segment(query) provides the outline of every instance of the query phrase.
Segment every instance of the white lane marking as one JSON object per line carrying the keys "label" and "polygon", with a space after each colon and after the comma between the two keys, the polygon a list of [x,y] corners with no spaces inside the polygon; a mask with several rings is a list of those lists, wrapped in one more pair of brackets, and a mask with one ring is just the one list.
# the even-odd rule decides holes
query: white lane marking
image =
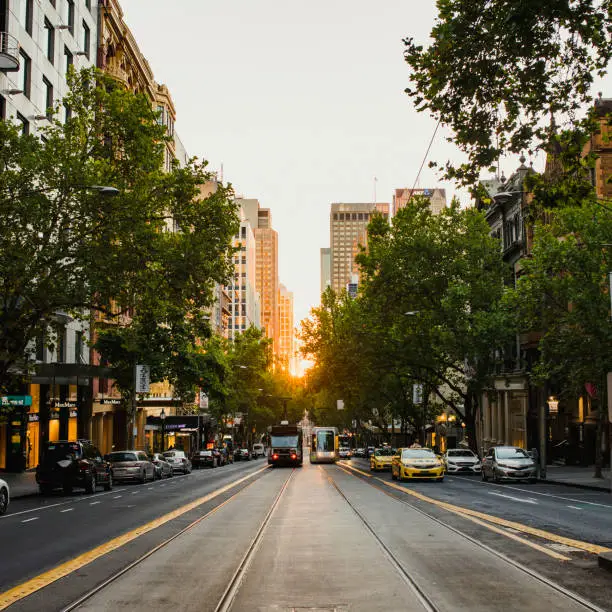
{"label": "white lane marking", "polygon": [[148,490],[153,490],[153,487],[148,487]]}
{"label": "white lane marking", "polygon": [[[77,503],[85,501],[94,497],[98,497],[111,494],[108,492],[100,493],[93,496],[89,496],[78,499],[72,499],[68,501],[51,504],[17,512],[10,513],[0,516],[0,519],[5,519],[24,514],[34,512],[47,510],[56,507],[67,505],[73,503]],[[125,489],[117,489],[114,491],[121,491]]]}
{"label": "white lane marking", "polygon": [[119,496],[116,496],[112,499],[118,499],[122,497],[122,495],[117,495]]}
{"label": "white lane marking", "polygon": [[[612,508],[612,505],[608,504],[603,504],[579,499],[569,498],[553,494],[540,492],[504,484],[505,489],[515,490],[529,493],[533,495],[537,495],[559,499],[606,508]],[[449,480],[456,479],[466,480],[478,485],[493,486],[489,483],[480,481],[476,481],[472,478],[457,476],[449,476]],[[600,491],[605,494],[608,493],[604,490]],[[592,491],[592,493],[596,493],[596,491]],[[544,481],[542,484],[546,484]]]}
{"label": "white lane marking", "polygon": [[515,497],[492,491],[490,491],[489,494],[513,500],[519,502],[533,504],[537,504],[538,502],[534,500],[530,499]]}
{"label": "white lane marking", "polygon": [[38,517],[34,517],[20,521],[23,523],[31,522],[32,521],[37,520],[40,518]]}
{"label": "white lane marking", "polygon": [[569,505],[566,507],[579,510],[582,510],[582,508],[578,506]]}
{"label": "white lane marking", "polygon": [[91,502],[90,505],[91,506],[96,505],[102,503],[99,501],[93,501],[95,502]]}
{"label": "white lane marking", "polygon": [[74,510],[74,508],[69,508],[67,509],[62,510],[59,512],[63,513],[70,512]]}
{"label": "white lane marking", "polygon": [[137,494],[139,492],[137,491],[133,491],[132,494],[133,495]]}
{"label": "white lane marking", "polygon": [[162,487],[167,486],[165,484],[161,484],[160,487]]}

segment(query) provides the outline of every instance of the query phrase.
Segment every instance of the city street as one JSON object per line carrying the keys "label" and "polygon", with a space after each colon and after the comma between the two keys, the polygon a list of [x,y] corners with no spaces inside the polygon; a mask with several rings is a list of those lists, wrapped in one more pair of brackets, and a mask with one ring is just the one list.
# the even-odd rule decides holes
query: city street
{"label": "city street", "polygon": [[[530,498],[516,486],[490,488],[475,479],[449,478],[443,483],[395,484],[384,473],[371,478],[363,460],[329,465],[305,465],[299,469],[268,468],[264,462],[245,463],[149,485],[125,487],[109,495],[75,497],[73,505],[24,508],[37,500],[23,500],[24,509],[0,521],[0,536],[12,535],[9,549],[19,556],[3,560],[2,577],[10,567],[13,585],[20,571],[24,579],[64,561],[61,571],[49,571],[19,588],[0,593],[0,610],[14,602],[10,610],[213,610],[317,610],[362,611],[385,610],[507,610],[510,602],[513,610],[609,610],[610,574],[600,568],[585,536],[598,530],[609,534],[604,507],[592,506],[587,517],[593,531],[571,532],[572,538],[584,537],[581,549],[556,543],[553,526],[563,530],[567,490],[557,486],[558,497],[538,485],[528,494],[539,503],[515,501]],[[103,542],[170,511],[176,517],[128,540],[107,551]],[[36,535],[49,541],[39,549],[47,559],[36,568],[25,527],[40,525]],[[481,518],[460,514],[440,505],[447,502],[470,511],[477,507]],[[70,541],[53,560],[48,552],[65,540]],[[517,528],[494,526],[495,517],[511,521]],[[597,504],[592,493],[579,492],[579,498]],[[526,533],[536,525],[551,532]],[[227,488],[227,483],[243,480],[237,487]],[[203,495],[208,502],[193,507]],[[499,492],[517,500],[489,494]],[[524,502],[528,510],[513,508]],[[106,537],[98,523],[106,524]],[[22,524],[29,516],[38,520]],[[58,496],[56,503],[68,501]]]}

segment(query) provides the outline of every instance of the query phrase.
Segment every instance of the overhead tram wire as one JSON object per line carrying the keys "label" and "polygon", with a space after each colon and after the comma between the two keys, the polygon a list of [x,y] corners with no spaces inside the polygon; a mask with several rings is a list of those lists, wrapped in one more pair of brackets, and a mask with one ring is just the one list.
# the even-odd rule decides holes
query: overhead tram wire
{"label": "overhead tram wire", "polygon": [[433,133],[430,140],[418,172],[413,185],[410,191],[410,199],[413,196],[416,186],[418,183],[422,170],[427,159],[435,138],[441,122],[441,117],[437,122]]}

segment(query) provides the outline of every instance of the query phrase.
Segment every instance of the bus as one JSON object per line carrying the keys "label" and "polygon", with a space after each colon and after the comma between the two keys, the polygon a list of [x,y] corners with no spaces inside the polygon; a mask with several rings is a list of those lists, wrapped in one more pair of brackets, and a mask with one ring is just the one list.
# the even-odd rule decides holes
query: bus
{"label": "bus", "polygon": [[273,466],[287,465],[290,466],[301,466],[303,463],[303,436],[301,427],[297,425],[291,425],[286,421],[282,421],[280,425],[271,426],[270,437],[270,449],[268,455],[268,463]]}
{"label": "bus", "polygon": [[312,431],[312,437],[310,455],[310,463],[332,463],[337,461],[339,457],[338,430],[336,427],[314,427]]}

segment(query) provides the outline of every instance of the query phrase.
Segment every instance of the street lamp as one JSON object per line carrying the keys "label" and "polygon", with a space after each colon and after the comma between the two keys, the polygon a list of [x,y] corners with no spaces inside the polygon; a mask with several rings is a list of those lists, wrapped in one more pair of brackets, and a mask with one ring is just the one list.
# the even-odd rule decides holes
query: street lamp
{"label": "street lamp", "polygon": [[163,406],[160,415],[160,417],[162,425],[162,441],[161,445],[162,449],[162,453],[164,452],[165,448],[165,423],[166,415]]}

